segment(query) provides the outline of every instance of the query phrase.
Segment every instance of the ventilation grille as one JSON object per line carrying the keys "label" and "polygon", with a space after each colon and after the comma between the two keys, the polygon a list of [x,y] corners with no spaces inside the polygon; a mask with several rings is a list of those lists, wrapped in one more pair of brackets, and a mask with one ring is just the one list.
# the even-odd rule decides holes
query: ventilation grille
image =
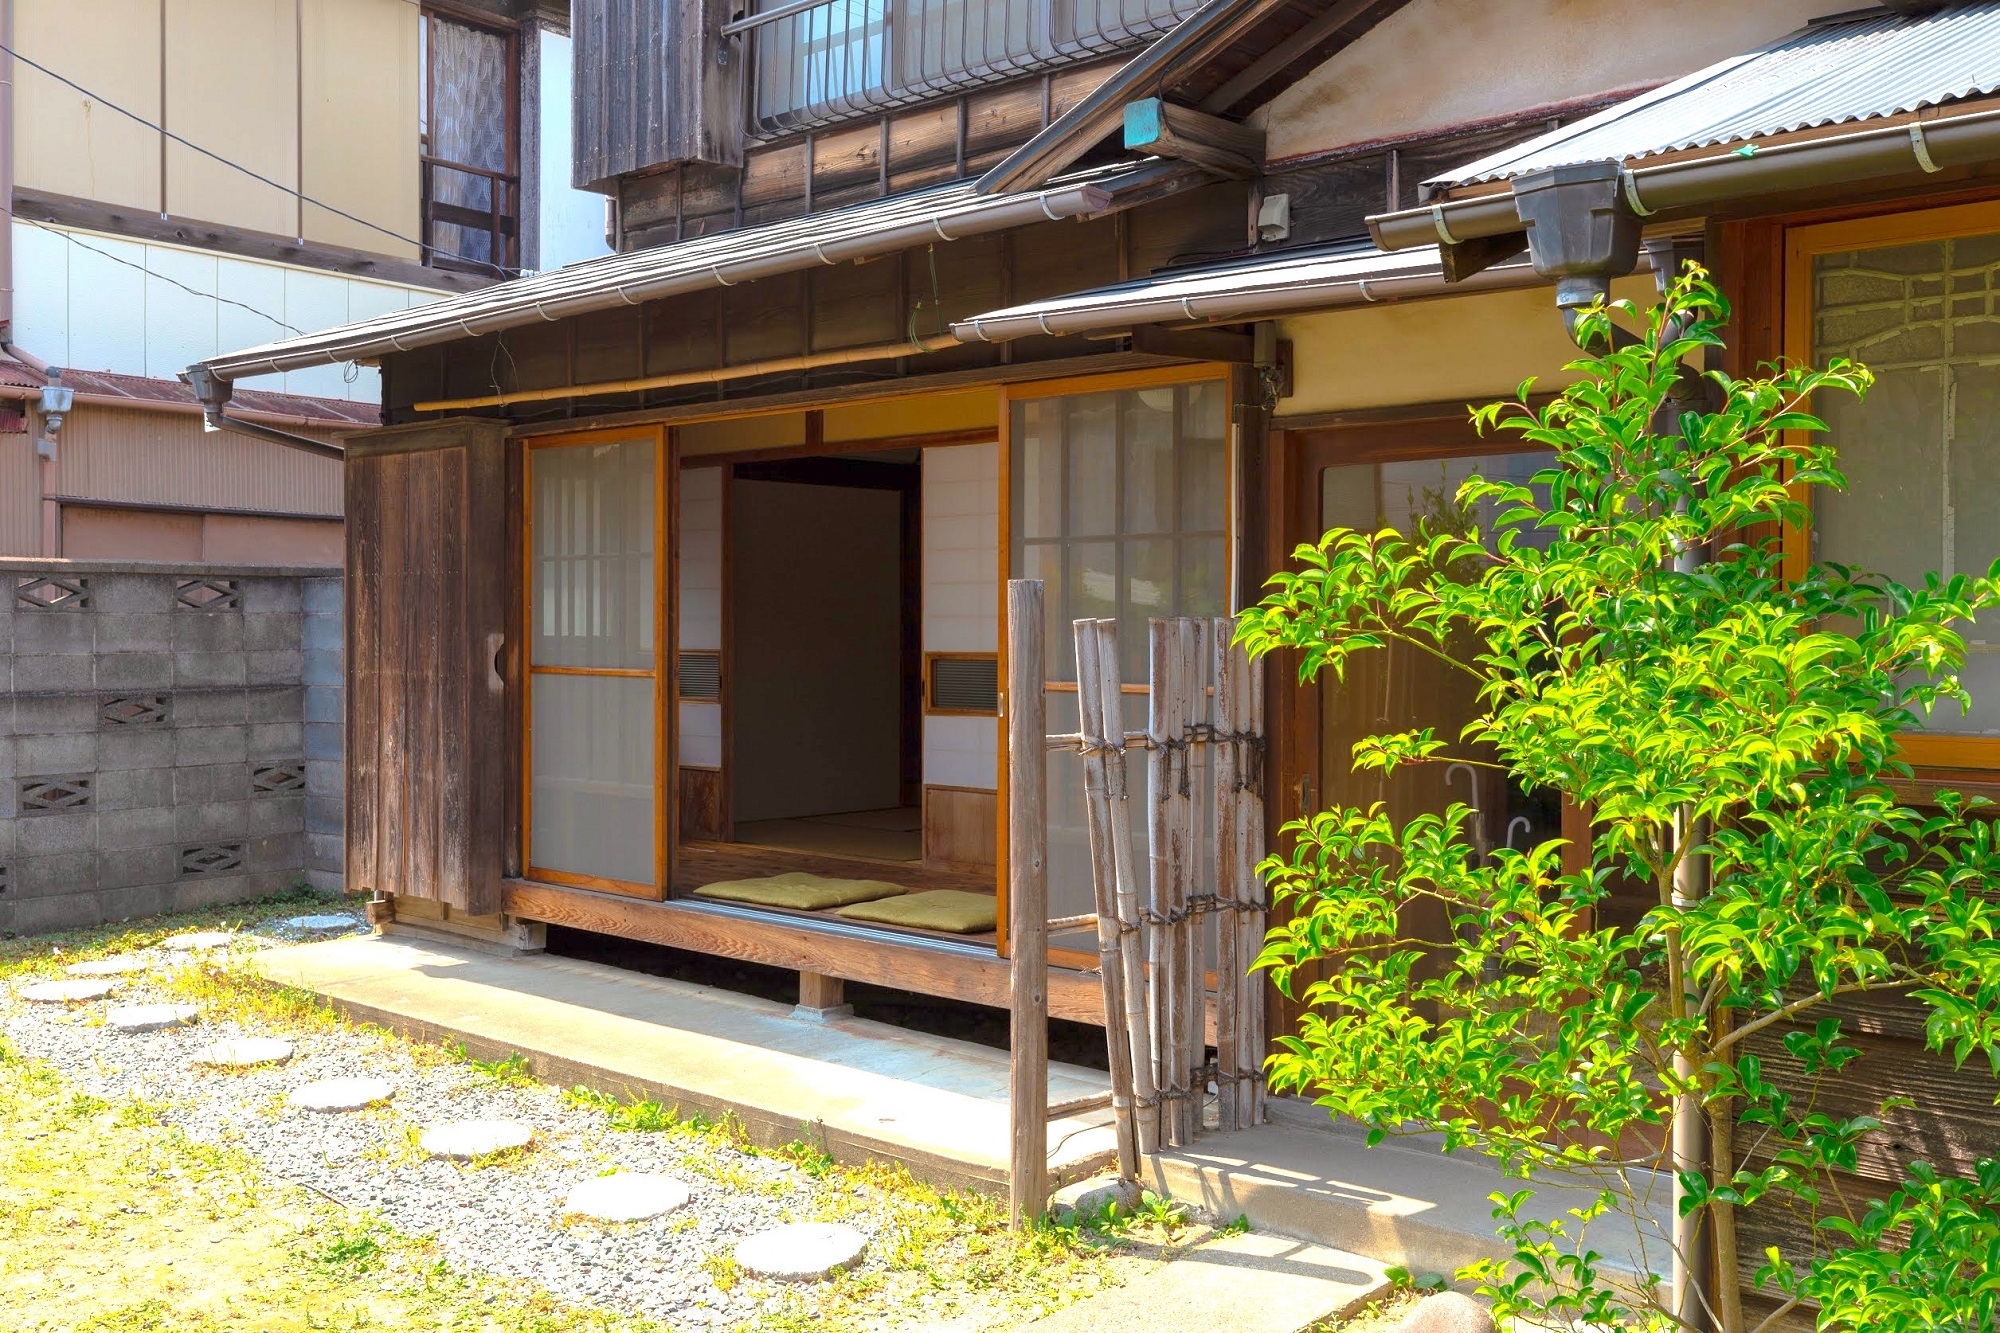
{"label": "ventilation grille", "polygon": [[698,701],[720,701],[720,653],[715,651],[684,651],[679,654],[678,663],[679,677],[678,692],[680,699]]}
{"label": "ventilation grille", "polygon": [[92,804],[92,777],[86,775],[32,777],[18,780],[18,811],[23,815],[70,812],[88,809]]}
{"label": "ventilation grille", "polygon": [[282,793],[303,790],[306,784],[303,763],[273,765],[251,764],[251,780],[253,794],[260,795]]}
{"label": "ventilation grille", "polygon": [[0,896],[8,893],[11,887],[10,868],[4,864],[0,864]]}
{"label": "ventilation grille", "polygon": [[927,711],[935,713],[998,715],[998,656],[938,656],[931,657],[929,661]]}
{"label": "ventilation grille", "polygon": [[179,871],[182,876],[195,876],[222,873],[242,868],[245,847],[243,843],[202,843],[181,848],[179,855]]}
{"label": "ventilation grille", "polygon": [[100,723],[108,726],[131,725],[160,725],[170,721],[170,700],[167,695],[112,697],[104,700],[100,707]]}
{"label": "ventilation grille", "polygon": [[241,609],[241,594],[238,582],[232,579],[216,579],[199,578],[178,583],[176,594],[177,609],[218,611]]}
{"label": "ventilation grille", "polygon": [[68,577],[20,575],[15,578],[15,601],[18,606],[42,610],[82,610],[89,606],[88,579],[84,577]]}

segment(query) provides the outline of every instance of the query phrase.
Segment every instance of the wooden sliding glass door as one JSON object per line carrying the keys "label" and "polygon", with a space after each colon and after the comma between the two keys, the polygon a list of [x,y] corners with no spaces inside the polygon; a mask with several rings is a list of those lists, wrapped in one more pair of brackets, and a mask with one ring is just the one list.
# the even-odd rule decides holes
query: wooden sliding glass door
{"label": "wooden sliding glass door", "polygon": [[666,522],[672,477],[663,430],[653,426],[529,440],[526,453],[524,531],[528,682],[524,734],[526,867],[530,878],[655,898],[662,897],[668,876],[670,747],[669,672],[672,616],[668,598]]}

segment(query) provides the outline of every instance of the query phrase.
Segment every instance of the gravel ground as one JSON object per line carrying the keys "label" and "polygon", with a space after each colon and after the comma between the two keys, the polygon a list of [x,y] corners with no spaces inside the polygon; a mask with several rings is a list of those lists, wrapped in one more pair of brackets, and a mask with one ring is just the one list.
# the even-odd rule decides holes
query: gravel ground
{"label": "gravel ground", "polygon": [[[738,1151],[709,1134],[614,1131],[599,1109],[569,1105],[554,1088],[503,1084],[488,1074],[377,1033],[343,1027],[280,1034],[295,1042],[296,1054],[282,1066],[230,1072],[199,1071],[187,1062],[195,1048],[219,1037],[273,1034],[226,1019],[142,1034],[118,1034],[101,1021],[110,1006],[171,1000],[166,971],[184,959],[156,948],[144,952],[157,966],[123,979],[111,999],[71,1006],[25,1003],[8,986],[0,997],[0,1033],[23,1054],[49,1063],[78,1089],[109,1101],[142,1098],[193,1139],[243,1150],[270,1172],[355,1209],[374,1212],[403,1234],[433,1236],[452,1265],[526,1279],[565,1303],[610,1308],[691,1328],[730,1327],[777,1307],[789,1289],[734,1277],[722,1259],[745,1237],[780,1223],[815,1219],[836,1202],[835,1188],[788,1162]],[[572,1185],[613,1169],[673,1174],[692,1189],[688,1207],[643,1223],[604,1225],[562,1218],[562,1204]],[[419,1129],[441,1120],[515,1119],[535,1129],[535,1146],[502,1160],[474,1166],[427,1159],[415,1146]],[[308,1081],[351,1075],[378,1075],[396,1084],[395,1098],[387,1106],[342,1115],[301,1111],[285,1105],[285,1094]],[[276,922],[238,937],[237,951],[299,936]],[[867,1213],[841,1219],[868,1233]]]}

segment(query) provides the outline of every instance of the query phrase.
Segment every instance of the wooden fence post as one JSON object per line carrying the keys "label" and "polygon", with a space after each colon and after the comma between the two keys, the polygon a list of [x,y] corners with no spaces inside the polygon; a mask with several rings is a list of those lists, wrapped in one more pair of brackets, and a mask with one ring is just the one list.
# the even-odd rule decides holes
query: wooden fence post
{"label": "wooden fence post", "polygon": [[1010,958],[1010,1213],[1015,1226],[1042,1216],[1048,1204],[1048,945],[1045,685],[1047,681],[1043,583],[1038,580],[1010,580],[1007,587],[1008,658],[1005,698],[1008,776],[1008,939]]}
{"label": "wooden fence post", "polygon": [[1265,1046],[1263,976],[1249,971],[1261,950],[1264,931],[1263,892],[1255,871],[1263,851],[1262,750],[1262,673],[1242,649],[1231,646],[1232,621],[1218,620],[1214,624],[1216,754],[1214,772],[1218,917],[1218,1082],[1222,1128],[1246,1128],[1262,1121],[1261,1062]]}

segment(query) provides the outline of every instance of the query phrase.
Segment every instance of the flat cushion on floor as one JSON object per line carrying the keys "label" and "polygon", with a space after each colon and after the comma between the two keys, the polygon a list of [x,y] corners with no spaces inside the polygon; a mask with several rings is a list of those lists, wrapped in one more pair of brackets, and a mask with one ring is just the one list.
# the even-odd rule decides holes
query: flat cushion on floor
{"label": "flat cushion on floor", "polygon": [[964,934],[991,931],[997,927],[997,901],[994,895],[954,890],[929,890],[883,900],[866,902],[840,908],[836,914],[844,918],[898,926]]}
{"label": "flat cushion on floor", "polygon": [[711,883],[694,890],[694,895],[719,900],[806,911],[822,910],[902,895],[908,891],[902,886],[881,881],[828,878],[804,872],[786,872],[770,877]]}

